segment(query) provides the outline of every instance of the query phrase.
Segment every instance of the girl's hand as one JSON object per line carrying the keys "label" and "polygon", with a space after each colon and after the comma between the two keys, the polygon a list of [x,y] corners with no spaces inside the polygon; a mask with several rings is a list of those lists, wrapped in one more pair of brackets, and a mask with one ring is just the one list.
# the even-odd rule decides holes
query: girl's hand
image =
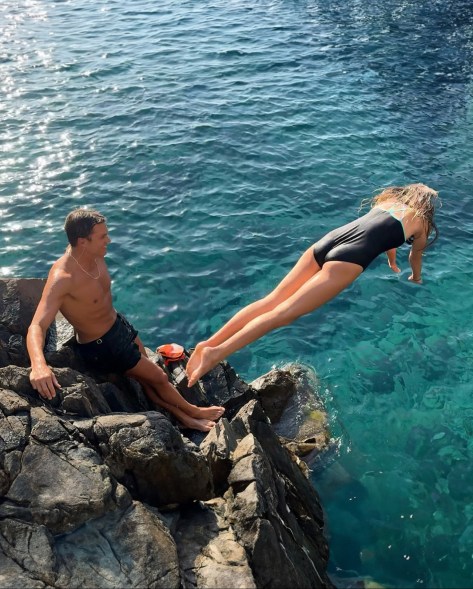
{"label": "girl's hand", "polygon": [[422,284],[422,280],[421,278],[417,279],[414,279],[414,276],[411,274],[408,278],[408,280],[413,282],[417,284]]}
{"label": "girl's hand", "polygon": [[397,251],[395,247],[391,249],[386,251],[387,256],[388,260],[388,264],[391,270],[396,273],[400,273],[401,271],[396,262],[396,255]]}

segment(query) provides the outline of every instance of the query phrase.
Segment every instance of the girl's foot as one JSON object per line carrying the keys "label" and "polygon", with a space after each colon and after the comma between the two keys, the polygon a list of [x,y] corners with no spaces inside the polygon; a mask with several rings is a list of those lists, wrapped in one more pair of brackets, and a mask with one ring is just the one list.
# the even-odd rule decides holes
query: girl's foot
{"label": "girl's foot", "polygon": [[187,363],[186,368],[186,374],[188,379],[192,373],[195,369],[200,363],[201,359],[201,353],[205,346],[207,342],[199,342],[196,346],[194,351],[191,355]]}
{"label": "girl's foot", "polygon": [[389,266],[392,271],[396,273],[400,273],[401,271],[399,267],[398,267],[396,263],[388,263]]}
{"label": "girl's foot", "polygon": [[[188,386],[190,387],[194,385],[201,377],[218,364],[222,359],[219,357],[217,348],[203,347],[199,352],[199,356],[200,362],[195,365],[195,369],[191,372],[190,370],[188,373]],[[196,350],[197,353],[197,347]]]}

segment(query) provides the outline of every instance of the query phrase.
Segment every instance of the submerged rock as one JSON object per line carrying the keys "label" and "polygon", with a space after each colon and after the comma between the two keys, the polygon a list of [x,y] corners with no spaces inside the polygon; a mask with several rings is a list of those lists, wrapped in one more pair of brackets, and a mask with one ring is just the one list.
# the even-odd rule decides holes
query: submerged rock
{"label": "submerged rock", "polygon": [[304,464],[312,467],[322,459],[331,444],[327,414],[322,402],[317,393],[320,385],[313,369],[299,364],[290,364],[279,370],[273,370],[252,382],[251,387],[256,391],[264,410],[270,419],[274,430],[279,436],[280,442],[288,448],[292,454],[304,462],[299,462],[302,468],[308,470]]}
{"label": "submerged rock", "polygon": [[[228,363],[222,362],[194,388],[188,390],[183,373],[186,360],[166,365],[158,354],[147,353],[164,368],[183,396],[197,404],[225,404],[226,414],[209,434],[181,429],[168,414],[151,406],[137,382],[116,375],[94,374],[83,367],[67,342],[70,331],[62,324],[63,337],[49,338],[49,360],[62,387],[54,402],[44,401],[32,390],[24,356],[14,354],[9,343],[13,336],[24,337],[43,283],[1,283],[5,297],[0,312],[0,495],[0,587],[152,587],[161,588],[264,587],[334,587],[326,573],[328,553],[322,509],[316,490],[307,479],[307,464],[301,460],[307,445],[320,456],[328,440],[322,405],[312,400],[306,368],[273,371],[252,385],[242,382]],[[298,418],[286,418],[296,406]],[[305,413],[319,412],[303,420]]]}

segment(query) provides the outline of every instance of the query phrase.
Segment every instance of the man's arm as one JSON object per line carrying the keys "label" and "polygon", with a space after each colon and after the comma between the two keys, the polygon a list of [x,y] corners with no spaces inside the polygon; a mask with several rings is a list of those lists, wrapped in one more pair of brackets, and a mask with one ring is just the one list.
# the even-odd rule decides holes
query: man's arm
{"label": "man's arm", "polygon": [[43,398],[50,399],[55,397],[55,387],[60,388],[58,381],[46,362],[43,351],[47,329],[54,319],[68,291],[70,280],[61,270],[52,269],[50,273],[34,316],[29,327],[26,341],[32,369],[30,375],[30,381],[33,387]]}
{"label": "man's arm", "polygon": [[423,251],[427,243],[427,238],[425,233],[414,239],[409,256],[409,262],[411,266],[412,272],[408,279],[413,282],[420,284],[422,283],[421,273],[422,267],[422,259]]}

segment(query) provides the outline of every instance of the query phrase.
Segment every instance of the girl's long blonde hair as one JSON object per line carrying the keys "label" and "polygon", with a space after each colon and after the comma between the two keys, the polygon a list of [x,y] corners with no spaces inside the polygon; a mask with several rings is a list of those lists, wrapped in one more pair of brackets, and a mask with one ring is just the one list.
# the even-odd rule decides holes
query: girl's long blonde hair
{"label": "girl's long blonde hair", "polygon": [[434,219],[435,207],[437,200],[440,204],[440,199],[438,199],[438,192],[421,183],[417,183],[404,186],[392,186],[387,188],[372,198],[371,203],[372,207],[387,201],[394,201],[407,206],[415,211],[415,216],[422,218],[425,226],[427,237],[433,230],[434,236],[428,245],[431,245],[438,237],[438,229]]}

